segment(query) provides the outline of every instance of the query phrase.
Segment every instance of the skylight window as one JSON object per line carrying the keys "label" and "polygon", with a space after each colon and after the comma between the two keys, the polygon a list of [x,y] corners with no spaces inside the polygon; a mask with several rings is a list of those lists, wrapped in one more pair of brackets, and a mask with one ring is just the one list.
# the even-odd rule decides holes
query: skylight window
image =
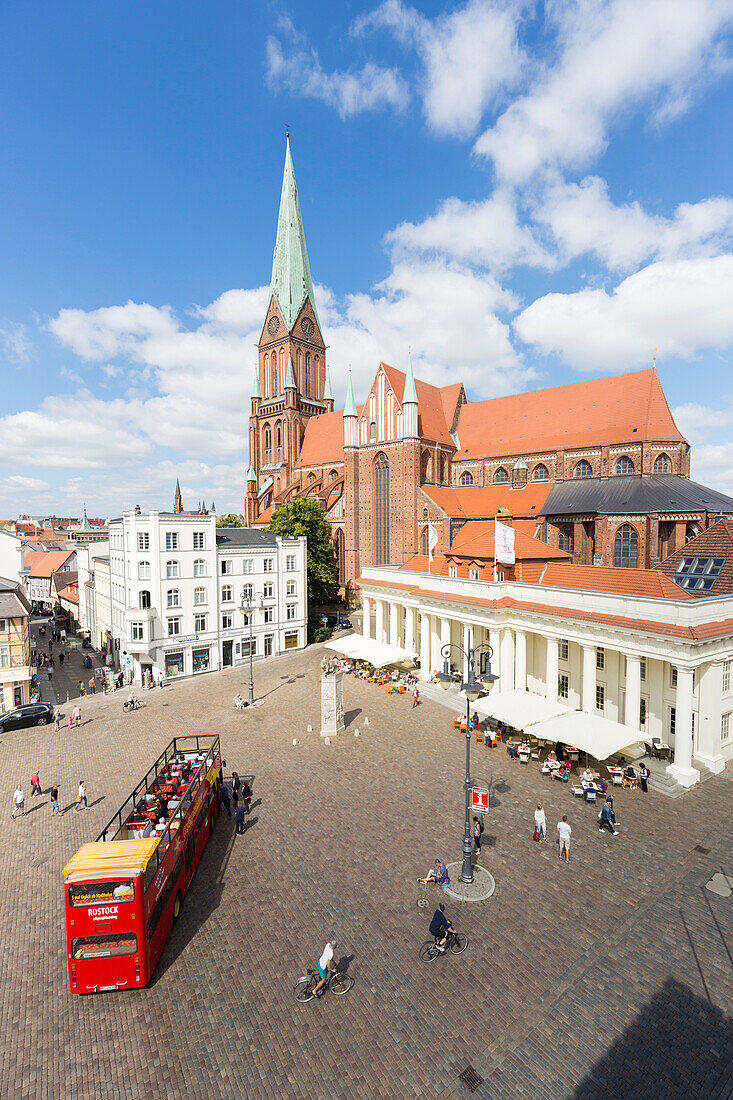
{"label": "skylight window", "polygon": [[683,556],[674,577],[675,582],[687,590],[711,591],[726,561],[726,557],[711,557]]}

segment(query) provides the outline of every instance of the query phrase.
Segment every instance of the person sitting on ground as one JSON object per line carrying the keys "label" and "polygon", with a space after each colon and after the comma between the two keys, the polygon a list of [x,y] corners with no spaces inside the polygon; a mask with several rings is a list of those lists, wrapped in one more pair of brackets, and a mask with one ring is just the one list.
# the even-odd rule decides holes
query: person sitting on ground
{"label": "person sitting on ground", "polygon": [[450,881],[446,865],[439,857],[435,862],[435,868],[429,871],[426,877],[418,880],[422,884],[427,884],[431,882],[435,882],[442,886],[450,886]]}
{"label": "person sitting on ground", "polygon": [[445,914],[445,906],[441,903],[436,910],[431,920],[429,927],[430,934],[435,938],[438,948],[441,952],[445,952],[445,945],[448,932],[456,932]]}

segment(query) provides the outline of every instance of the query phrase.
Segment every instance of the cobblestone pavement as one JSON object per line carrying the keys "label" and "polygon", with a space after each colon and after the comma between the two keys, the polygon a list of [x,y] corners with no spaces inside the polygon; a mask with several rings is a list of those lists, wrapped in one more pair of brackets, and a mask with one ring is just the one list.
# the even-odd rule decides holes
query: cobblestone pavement
{"label": "cobblestone pavement", "polygon": [[[40,688],[42,700],[55,706],[59,704],[63,707],[68,695],[70,700],[77,700],[80,695],[80,683],[85,684],[85,691],[89,692],[89,681],[94,676],[93,667],[103,667],[103,663],[98,653],[90,649],[86,650],[82,649],[80,636],[69,634],[65,645],[59,642],[53,644],[52,651],[54,661],[53,676],[49,681],[47,668],[41,668],[40,673],[42,678]],[[31,631],[36,641],[38,653],[49,653],[48,643],[50,639],[53,621],[50,617],[34,617],[31,621]],[[92,657],[93,669],[87,669],[84,665],[84,659],[88,653]],[[42,626],[46,627],[46,637],[40,637],[40,630]],[[63,664],[60,663],[59,655],[63,649],[65,655]]]}
{"label": "cobblestone pavement", "polygon": [[[0,1097],[41,1100],[360,1098],[462,1097],[468,1094],[458,1075],[470,1065],[483,1080],[473,1095],[494,1098],[730,1098],[733,1042],[729,1012],[732,1001],[733,901],[704,891],[704,883],[719,869],[731,875],[731,769],[679,799],[617,791],[618,837],[598,833],[595,809],[573,799],[568,788],[481,746],[474,749],[474,775],[492,786],[481,860],[497,878],[495,897],[481,904],[447,903],[448,914],[471,937],[467,952],[422,965],[417,957],[438,892],[415,883],[438,855],[460,860],[464,744],[445,709],[428,700],[413,712],[410,700],[346,677],[347,730],[328,748],[305,725],[318,726],[320,647],[257,664],[254,678],[265,705],[250,713],[234,711],[230,700],[247,679],[238,668],[145,693],[146,708],[125,716],[121,694],[84,700],[81,729],[42,727],[5,736],[0,747],[0,788],[6,800],[5,831],[1,834]],[[243,838],[225,817],[214,832],[150,987],[145,990],[80,998],[68,994],[65,959],[61,868],[82,841],[93,839],[172,735],[218,731],[228,769],[253,776],[254,808]],[[301,1006],[293,999],[292,984],[316,959],[332,931],[339,937],[338,956],[357,982],[350,993]],[[30,800],[28,816],[10,821],[12,791],[19,778],[26,786],[36,765],[45,789],[58,779],[62,805],[71,806],[79,779],[87,781],[90,809],[51,819],[48,796]],[[539,798],[546,807],[551,834],[563,812],[573,826],[572,863],[560,863],[554,845],[532,843],[533,809]]]}

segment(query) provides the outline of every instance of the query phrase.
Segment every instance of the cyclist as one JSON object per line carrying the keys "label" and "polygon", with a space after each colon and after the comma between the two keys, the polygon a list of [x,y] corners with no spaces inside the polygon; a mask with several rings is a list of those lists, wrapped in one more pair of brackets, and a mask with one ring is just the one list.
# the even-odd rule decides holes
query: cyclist
{"label": "cyclist", "polygon": [[431,920],[429,927],[430,934],[435,938],[439,951],[444,952],[448,932],[456,933],[445,913],[445,905],[441,903],[436,910]]}
{"label": "cyclist", "polygon": [[128,706],[133,707],[137,704],[137,700],[135,695],[133,689],[131,688],[127,698],[127,702]]}
{"label": "cyclist", "polygon": [[333,962],[334,950],[337,945],[337,940],[332,940],[326,943],[323,953],[318,962],[318,969],[320,980],[314,988],[315,995],[320,996],[328,980],[328,972],[336,973],[336,968]]}

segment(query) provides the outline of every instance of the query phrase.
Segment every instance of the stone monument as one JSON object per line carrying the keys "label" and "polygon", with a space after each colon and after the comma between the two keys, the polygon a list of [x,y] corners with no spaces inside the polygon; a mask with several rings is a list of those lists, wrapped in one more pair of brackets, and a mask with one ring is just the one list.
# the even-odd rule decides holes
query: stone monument
{"label": "stone monument", "polygon": [[321,736],[325,738],[333,737],[345,729],[343,699],[343,673],[340,669],[338,660],[325,655],[322,662],[321,695]]}

